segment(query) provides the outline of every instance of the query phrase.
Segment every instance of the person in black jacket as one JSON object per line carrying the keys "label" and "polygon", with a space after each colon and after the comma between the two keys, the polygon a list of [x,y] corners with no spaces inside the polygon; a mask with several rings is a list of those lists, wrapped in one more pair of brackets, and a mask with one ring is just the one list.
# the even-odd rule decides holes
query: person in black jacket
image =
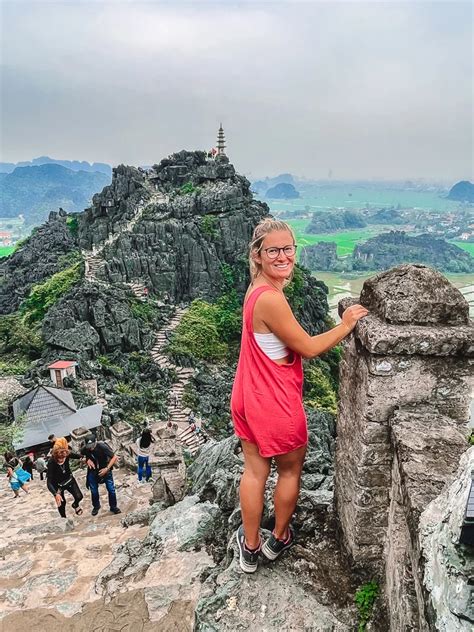
{"label": "person in black jacket", "polygon": [[52,456],[48,463],[47,472],[47,485],[50,492],[54,495],[60,516],[66,518],[66,502],[64,492],[68,491],[73,497],[75,501],[71,504],[78,516],[84,512],[79,505],[83,498],[83,495],[71,471],[69,462],[71,458],[76,459],[80,459],[82,455],[71,452],[67,446],[67,441],[64,439],[57,439],[52,451]]}

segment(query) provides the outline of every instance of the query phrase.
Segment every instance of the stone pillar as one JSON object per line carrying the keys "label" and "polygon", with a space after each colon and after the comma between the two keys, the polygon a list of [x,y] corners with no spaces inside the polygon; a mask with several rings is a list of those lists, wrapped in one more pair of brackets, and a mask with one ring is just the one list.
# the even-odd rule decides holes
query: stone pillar
{"label": "stone pillar", "polygon": [[119,421],[109,427],[110,432],[111,436],[110,443],[112,448],[115,453],[124,445],[132,441],[133,431],[133,427],[125,421]]}
{"label": "stone pillar", "polygon": [[71,431],[70,447],[73,452],[79,453],[84,444],[86,437],[91,433],[88,429],[84,427],[79,427]]}
{"label": "stone pillar", "polygon": [[[382,570],[384,544],[387,532],[393,455],[390,421],[397,410],[431,407],[441,417],[459,428],[464,428],[469,419],[470,385],[474,352],[474,326],[469,320],[468,304],[460,292],[435,270],[421,265],[402,265],[372,277],[365,282],[359,299],[344,299],[339,304],[340,315],[351,304],[360,303],[369,309],[369,315],[360,321],[353,332],[344,342],[340,373],[339,407],[337,429],[335,494],[336,509],[342,532],[343,544],[355,563]],[[435,415],[431,422],[435,427],[438,421]]]}

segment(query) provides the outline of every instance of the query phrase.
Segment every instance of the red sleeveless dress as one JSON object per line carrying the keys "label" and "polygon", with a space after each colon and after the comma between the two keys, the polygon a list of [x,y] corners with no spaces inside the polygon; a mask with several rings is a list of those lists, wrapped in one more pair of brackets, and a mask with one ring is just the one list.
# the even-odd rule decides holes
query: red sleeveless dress
{"label": "red sleeveless dress", "polygon": [[244,305],[243,314],[243,327],[240,354],[231,397],[231,410],[235,433],[238,437],[257,445],[261,457],[269,457],[285,454],[305,445],[308,440],[307,423],[302,401],[303,370],[301,356],[292,350],[293,359],[289,364],[279,365],[265,354],[258,345],[254,337],[253,326],[253,314],[256,301],[264,291],[277,291],[270,286],[262,286],[252,291]]}

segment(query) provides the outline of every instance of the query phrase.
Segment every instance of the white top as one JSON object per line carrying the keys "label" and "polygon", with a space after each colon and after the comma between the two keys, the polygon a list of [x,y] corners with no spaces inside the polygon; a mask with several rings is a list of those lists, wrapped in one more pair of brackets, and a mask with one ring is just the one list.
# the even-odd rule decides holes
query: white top
{"label": "white top", "polygon": [[273,333],[263,334],[254,332],[254,336],[257,344],[260,348],[270,359],[275,360],[281,359],[285,357],[289,354],[289,351],[285,344]]}
{"label": "white top", "polygon": [[151,453],[151,449],[152,443],[150,443],[150,444],[147,448],[141,447],[141,437],[140,437],[137,442],[138,452],[138,456],[145,457],[149,457]]}

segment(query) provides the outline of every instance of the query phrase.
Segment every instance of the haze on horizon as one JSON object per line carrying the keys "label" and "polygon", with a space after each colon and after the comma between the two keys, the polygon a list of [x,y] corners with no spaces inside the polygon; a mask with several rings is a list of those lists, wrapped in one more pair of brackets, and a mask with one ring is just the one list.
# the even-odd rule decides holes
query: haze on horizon
{"label": "haze on horizon", "polygon": [[331,169],[333,179],[422,178],[447,182],[473,178],[473,8],[471,2],[208,2],[84,1],[2,0],[1,5],[1,161],[16,162],[44,155],[60,159],[133,164],[152,164],[179,149],[208,149],[214,145],[218,125],[222,120],[228,143],[228,155],[238,170],[255,178],[286,172],[309,178],[326,178]]}

